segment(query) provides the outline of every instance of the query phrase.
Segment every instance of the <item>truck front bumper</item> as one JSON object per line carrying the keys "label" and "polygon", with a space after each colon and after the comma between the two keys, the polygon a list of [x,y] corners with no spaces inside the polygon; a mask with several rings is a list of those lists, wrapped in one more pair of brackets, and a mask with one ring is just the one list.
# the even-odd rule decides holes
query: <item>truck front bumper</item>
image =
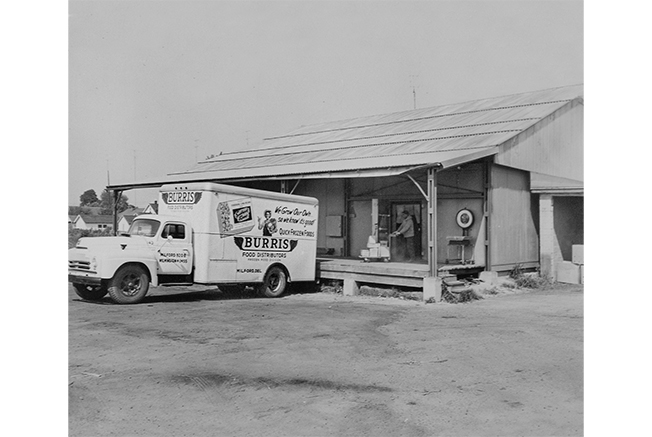
{"label": "truck front bumper", "polygon": [[88,285],[98,286],[101,285],[101,278],[97,277],[82,276],[69,274],[68,277],[68,282],[81,284]]}

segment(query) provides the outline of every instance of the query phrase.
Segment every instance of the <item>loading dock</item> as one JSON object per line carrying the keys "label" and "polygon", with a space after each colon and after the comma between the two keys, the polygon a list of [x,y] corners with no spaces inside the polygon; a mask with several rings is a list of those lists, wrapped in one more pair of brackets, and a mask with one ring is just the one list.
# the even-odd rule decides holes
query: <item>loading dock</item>
{"label": "loading dock", "polygon": [[[191,168],[170,174],[166,182],[210,181],[314,197],[320,201],[318,255],[332,259],[357,260],[357,275],[370,275],[382,279],[375,266],[363,264],[359,257],[370,236],[380,233],[380,218],[388,215],[391,232],[398,222],[396,212],[407,205],[421,227],[418,258],[413,267],[413,285],[425,266],[421,287],[438,287],[439,273],[446,270],[450,238],[465,238],[464,254],[456,263],[504,275],[515,267],[537,269],[546,263],[543,221],[548,217],[540,213],[546,194],[535,190],[544,183],[548,191],[573,189],[580,202],[583,194],[583,85],[576,85],[487,99],[305,126],[283,135],[268,138],[257,148],[222,153]],[[462,209],[471,211],[475,222],[464,231],[455,220]],[[161,181],[114,184],[108,188],[119,190],[157,185]],[[582,234],[582,218],[571,216],[578,226],[574,231],[573,242]]]}

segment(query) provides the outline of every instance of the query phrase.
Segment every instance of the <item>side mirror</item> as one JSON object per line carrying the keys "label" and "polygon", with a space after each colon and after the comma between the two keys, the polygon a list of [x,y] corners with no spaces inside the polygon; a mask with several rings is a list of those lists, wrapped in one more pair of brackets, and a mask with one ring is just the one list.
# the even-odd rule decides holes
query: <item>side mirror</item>
{"label": "side mirror", "polygon": [[170,235],[167,236],[167,241],[171,242],[173,239],[174,238]]}

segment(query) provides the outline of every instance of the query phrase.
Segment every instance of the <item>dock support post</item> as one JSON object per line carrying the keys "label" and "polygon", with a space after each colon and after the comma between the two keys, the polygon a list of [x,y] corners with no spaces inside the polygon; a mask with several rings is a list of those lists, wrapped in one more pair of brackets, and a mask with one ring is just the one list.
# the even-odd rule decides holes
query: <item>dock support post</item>
{"label": "dock support post", "polygon": [[442,290],[442,279],[439,277],[424,277],[423,280],[423,301],[426,302],[432,301],[437,302],[441,302]]}
{"label": "dock support post", "polygon": [[351,279],[344,279],[343,288],[343,295],[348,296],[354,296],[359,295],[359,289],[358,284],[355,280]]}
{"label": "dock support post", "polygon": [[428,182],[427,186],[428,210],[428,259],[429,269],[428,276],[423,279],[423,298],[424,302],[432,301],[437,302],[441,302],[442,286],[442,281],[438,274],[437,243],[437,167],[432,167],[428,169]]}
{"label": "dock support post", "polygon": [[438,263],[437,256],[437,177],[436,168],[433,167],[428,169],[428,235],[428,252],[429,276],[433,277],[437,276]]}

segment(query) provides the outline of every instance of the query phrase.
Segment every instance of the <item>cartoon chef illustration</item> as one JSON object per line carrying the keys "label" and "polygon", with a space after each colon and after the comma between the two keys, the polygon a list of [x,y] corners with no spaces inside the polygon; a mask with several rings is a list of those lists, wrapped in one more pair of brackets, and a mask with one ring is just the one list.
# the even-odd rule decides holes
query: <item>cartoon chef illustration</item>
{"label": "cartoon chef illustration", "polygon": [[265,210],[264,215],[264,220],[260,217],[258,217],[258,229],[263,229],[263,236],[271,236],[278,231],[276,218],[272,218],[271,210]]}

